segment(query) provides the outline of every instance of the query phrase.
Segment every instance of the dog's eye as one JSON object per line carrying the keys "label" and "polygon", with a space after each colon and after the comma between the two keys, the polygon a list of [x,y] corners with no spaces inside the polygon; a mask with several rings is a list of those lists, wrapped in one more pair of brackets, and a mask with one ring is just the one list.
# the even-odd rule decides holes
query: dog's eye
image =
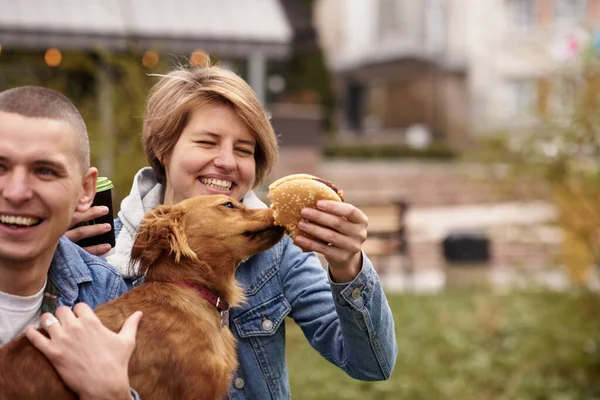
{"label": "dog's eye", "polygon": [[235,208],[234,204],[231,202],[227,202],[223,204],[224,206],[228,208],[233,208],[231,209]]}

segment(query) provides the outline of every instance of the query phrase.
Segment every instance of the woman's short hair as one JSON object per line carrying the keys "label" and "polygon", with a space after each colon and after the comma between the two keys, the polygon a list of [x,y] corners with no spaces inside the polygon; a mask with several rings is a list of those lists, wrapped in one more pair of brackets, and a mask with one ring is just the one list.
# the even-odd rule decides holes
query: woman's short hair
{"label": "woman's short hair", "polygon": [[258,186],[276,163],[278,158],[278,146],[276,137],[268,116],[251,87],[239,76],[233,72],[215,65],[211,65],[208,56],[203,65],[195,68],[180,67],[164,75],[158,75],[160,79],[151,90],[147,105],[142,136],[142,143],[147,157],[159,181],[164,184],[166,180],[165,168],[163,162],[172,151],[187,123],[189,114],[195,107],[211,104],[224,104],[230,106],[255,135],[256,142],[255,159],[256,165],[254,187]]}

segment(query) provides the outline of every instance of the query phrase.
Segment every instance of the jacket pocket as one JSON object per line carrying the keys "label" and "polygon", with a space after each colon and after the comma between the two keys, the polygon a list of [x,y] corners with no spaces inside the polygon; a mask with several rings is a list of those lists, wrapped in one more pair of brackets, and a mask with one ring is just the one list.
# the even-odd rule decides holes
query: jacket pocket
{"label": "jacket pocket", "polygon": [[291,312],[291,307],[283,295],[280,294],[259,304],[233,319],[235,331],[239,337],[238,348],[242,373],[249,379],[264,381],[267,385],[271,394],[270,398],[286,398],[283,391],[287,386],[287,367],[285,361],[285,317]]}
{"label": "jacket pocket", "polygon": [[272,336],[277,331],[287,315],[291,312],[291,307],[285,298],[283,294],[281,294],[247,311],[234,319],[233,321],[239,336],[245,338],[256,336]]}

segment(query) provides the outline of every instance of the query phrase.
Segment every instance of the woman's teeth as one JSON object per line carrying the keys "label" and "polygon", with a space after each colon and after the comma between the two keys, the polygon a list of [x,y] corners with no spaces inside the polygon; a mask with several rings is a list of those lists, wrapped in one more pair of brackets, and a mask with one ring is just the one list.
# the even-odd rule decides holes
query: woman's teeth
{"label": "woman's teeth", "polygon": [[201,178],[200,181],[205,185],[217,190],[227,191],[230,190],[231,186],[232,186],[232,182],[228,181],[210,178]]}
{"label": "woman's teeth", "polygon": [[24,226],[31,226],[37,224],[40,220],[36,218],[27,217],[19,216],[14,216],[0,215],[0,223],[5,224]]}

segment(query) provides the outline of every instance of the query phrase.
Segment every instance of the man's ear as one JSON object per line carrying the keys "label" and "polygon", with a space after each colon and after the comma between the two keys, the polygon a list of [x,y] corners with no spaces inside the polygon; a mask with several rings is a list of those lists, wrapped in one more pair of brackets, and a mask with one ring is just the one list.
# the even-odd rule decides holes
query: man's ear
{"label": "man's ear", "polygon": [[96,184],[98,175],[98,171],[95,167],[91,167],[83,177],[82,186],[83,190],[81,195],[77,203],[76,211],[81,212],[87,211],[90,207],[92,203],[96,193]]}

